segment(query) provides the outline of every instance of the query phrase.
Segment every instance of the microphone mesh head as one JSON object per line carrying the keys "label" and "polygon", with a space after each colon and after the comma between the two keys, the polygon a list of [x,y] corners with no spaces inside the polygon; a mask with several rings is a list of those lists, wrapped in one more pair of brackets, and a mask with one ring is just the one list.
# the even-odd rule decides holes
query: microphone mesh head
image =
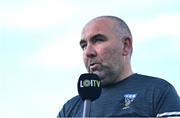
{"label": "microphone mesh head", "polygon": [[100,96],[101,92],[101,81],[99,77],[95,74],[89,73],[84,74],[80,75],[78,82],[78,92],[80,96],[83,100],[87,99],[92,101],[96,99]]}

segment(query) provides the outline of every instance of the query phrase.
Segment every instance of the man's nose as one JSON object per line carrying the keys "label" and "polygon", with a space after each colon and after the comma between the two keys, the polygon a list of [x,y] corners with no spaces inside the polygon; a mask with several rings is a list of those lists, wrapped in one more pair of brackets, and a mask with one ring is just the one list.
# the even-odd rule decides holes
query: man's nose
{"label": "man's nose", "polygon": [[97,54],[95,47],[93,45],[89,44],[90,45],[87,45],[86,49],[84,51],[85,56],[88,57],[95,57]]}

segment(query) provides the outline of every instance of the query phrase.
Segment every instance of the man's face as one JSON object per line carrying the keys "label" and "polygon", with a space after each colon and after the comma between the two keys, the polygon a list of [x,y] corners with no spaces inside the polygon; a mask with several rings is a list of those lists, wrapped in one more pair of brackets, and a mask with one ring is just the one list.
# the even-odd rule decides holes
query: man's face
{"label": "man's face", "polygon": [[83,58],[86,68],[88,71],[96,74],[101,78],[102,84],[103,85],[105,85],[116,82],[124,66],[122,53],[123,49],[123,45],[122,41],[115,32],[115,24],[109,20],[107,19],[100,19],[102,20],[97,20],[89,23],[89,24],[84,27],[82,34],[80,44],[83,50]]}

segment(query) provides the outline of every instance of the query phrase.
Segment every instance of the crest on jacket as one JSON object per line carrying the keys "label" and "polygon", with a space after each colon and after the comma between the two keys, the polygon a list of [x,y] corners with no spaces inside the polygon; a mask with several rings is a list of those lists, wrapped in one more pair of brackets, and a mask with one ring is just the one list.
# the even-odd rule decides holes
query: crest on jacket
{"label": "crest on jacket", "polygon": [[125,109],[129,108],[131,104],[135,99],[137,95],[138,94],[125,94],[124,97],[124,105],[123,109]]}

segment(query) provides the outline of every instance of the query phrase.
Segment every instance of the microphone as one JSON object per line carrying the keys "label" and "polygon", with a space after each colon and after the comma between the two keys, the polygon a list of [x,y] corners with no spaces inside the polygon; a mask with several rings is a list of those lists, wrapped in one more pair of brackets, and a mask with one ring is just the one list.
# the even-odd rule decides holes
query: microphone
{"label": "microphone", "polygon": [[100,96],[101,92],[101,81],[99,77],[95,74],[91,73],[86,73],[81,75],[80,76],[78,82],[78,91],[79,95],[82,99],[84,102],[83,113],[83,117],[91,117],[89,116],[90,114],[91,101],[97,100],[96,99]]}

